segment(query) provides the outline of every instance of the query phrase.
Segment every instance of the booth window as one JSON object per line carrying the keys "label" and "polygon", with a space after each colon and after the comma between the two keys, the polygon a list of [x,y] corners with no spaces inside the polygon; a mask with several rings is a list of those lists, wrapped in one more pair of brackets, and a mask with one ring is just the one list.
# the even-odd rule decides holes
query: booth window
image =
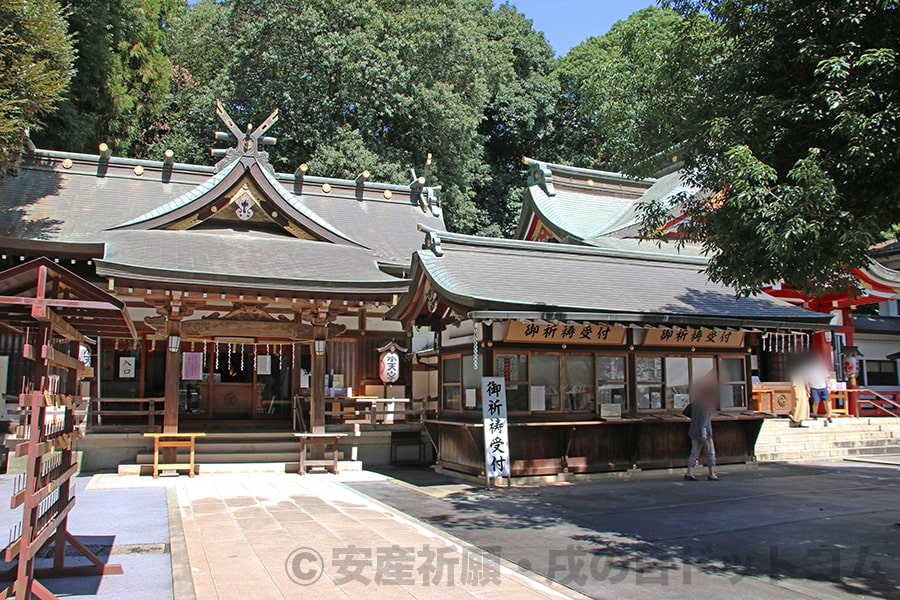
{"label": "booth window", "polygon": [[620,404],[624,409],[627,405],[627,372],[625,356],[610,356],[598,355],[596,361],[596,368],[598,403],[603,404]]}
{"label": "booth window", "polygon": [[481,377],[480,371],[474,368],[474,358],[472,354],[466,355],[457,355],[446,357],[443,361],[443,401],[442,406],[446,410],[480,409],[481,405],[479,400]]}
{"label": "booth window", "polygon": [[443,401],[442,405],[445,410],[460,410],[462,406],[461,367],[461,357],[443,359]]}
{"label": "booth window", "polygon": [[565,409],[571,411],[595,411],[595,395],[593,355],[583,355],[563,354],[565,387]]}
{"label": "booth window", "polygon": [[560,354],[532,354],[531,376],[530,407],[532,411],[560,411]]}
{"label": "booth window", "polygon": [[463,408],[473,410],[481,410],[480,392],[481,382],[481,376],[479,370],[474,369],[474,358],[472,354],[462,356],[462,368],[463,390],[462,398]]}
{"label": "booth window", "polygon": [[504,377],[506,388],[508,412],[527,412],[529,408],[529,396],[528,392],[529,370],[528,353],[500,353],[495,354],[495,367],[494,376]]}
{"label": "booth window", "polygon": [[871,386],[898,386],[897,365],[895,361],[881,360],[867,360],[865,362],[865,384]]}
{"label": "booth window", "polygon": [[644,410],[656,410],[664,408],[663,402],[664,394],[663,361],[662,357],[640,356],[636,358],[637,408]]}
{"label": "booth window", "polygon": [[666,403],[666,408],[677,409],[682,409],[690,403],[690,381],[689,362],[687,357],[682,357],[674,356],[665,358]]}
{"label": "booth window", "polygon": [[745,366],[744,359],[740,358],[719,358],[720,408],[739,408],[744,406],[746,387],[745,374],[744,370]]}

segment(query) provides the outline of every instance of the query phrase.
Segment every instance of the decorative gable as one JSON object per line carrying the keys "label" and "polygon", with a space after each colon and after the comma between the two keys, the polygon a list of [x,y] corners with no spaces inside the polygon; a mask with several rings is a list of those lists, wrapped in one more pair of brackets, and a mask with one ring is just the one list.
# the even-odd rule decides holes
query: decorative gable
{"label": "decorative gable", "polygon": [[217,152],[224,157],[216,166],[218,172],[207,181],[172,201],[112,229],[154,229],[187,230],[198,226],[219,224],[232,227],[242,223],[246,228],[276,229],[296,238],[359,246],[364,246],[336,228],[306,206],[295,196],[281,185],[267,159],[267,153],[259,151],[259,143],[273,144],[275,139],[262,136],[277,118],[277,110],[252,133],[242,134],[221,105],[217,103],[217,113],[232,133],[219,133],[216,137],[237,140],[236,147]]}

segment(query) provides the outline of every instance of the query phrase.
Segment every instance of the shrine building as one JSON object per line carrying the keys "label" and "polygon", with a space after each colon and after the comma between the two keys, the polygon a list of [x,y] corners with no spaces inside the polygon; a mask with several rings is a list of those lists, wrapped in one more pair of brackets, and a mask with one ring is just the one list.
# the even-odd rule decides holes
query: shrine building
{"label": "shrine building", "polygon": [[[144,431],[279,432],[323,430],[325,425],[378,433],[388,445],[394,429],[418,432],[414,411],[422,411],[423,391],[414,403],[412,368],[403,361],[387,381],[380,372],[380,359],[391,348],[406,348],[412,342],[398,323],[382,319],[386,311],[407,288],[411,253],[422,244],[416,224],[444,228],[437,192],[416,175],[408,186],[373,182],[366,170],[349,179],[318,177],[301,164],[294,173],[276,173],[265,150],[276,142],[265,134],[277,118],[277,111],[253,132],[242,132],[219,104],[217,110],[228,131],[216,135],[232,143],[215,166],[182,164],[168,150],[159,162],[115,157],[104,143],[96,156],[34,149],[24,157],[17,174],[0,181],[0,271],[43,257],[113,294],[124,305],[135,332],[99,336],[84,343],[80,393],[92,398],[87,418],[90,435],[85,441],[87,468],[109,468],[144,451],[147,443],[140,435]],[[4,392],[14,398],[25,388],[41,389],[43,383],[24,379],[31,370],[21,348],[35,343],[36,329],[8,328],[0,333]],[[91,452],[91,444],[104,442],[103,451]],[[386,462],[383,448],[375,462]]]}
{"label": "shrine building", "polygon": [[[437,348],[426,359],[439,366],[437,415],[424,419],[441,467],[479,477],[485,473],[481,377],[504,377],[509,418],[509,457],[512,476],[540,476],[634,469],[682,467],[689,450],[688,421],[682,414],[693,384],[712,376],[718,381],[719,405],[713,416],[718,462],[741,463],[755,460],[755,443],[764,420],[785,411],[778,406],[785,396],[764,388],[760,376],[783,376],[785,357],[815,349],[819,341],[841,337],[843,324],[829,305],[813,311],[799,300],[778,298],[772,293],[740,298],[733,289],[707,280],[707,259],[698,247],[639,241],[641,202],[654,197],[672,204],[666,235],[678,235],[677,198],[693,191],[676,171],[639,181],[613,173],[555,165],[527,159],[528,179],[516,240],[498,240],[455,234],[423,225],[424,247],[413,255],[410,289],[387,315],[402,321],[407,330],[430,329],[437,336]],[[895,295],[900,273],[872,266],[881,278],[877,292]]]}

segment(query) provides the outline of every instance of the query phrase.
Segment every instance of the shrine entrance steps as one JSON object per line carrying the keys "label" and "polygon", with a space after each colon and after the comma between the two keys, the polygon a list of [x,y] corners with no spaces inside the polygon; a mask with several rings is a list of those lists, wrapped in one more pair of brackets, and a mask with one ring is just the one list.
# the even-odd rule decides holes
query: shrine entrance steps
{"label": "shrine entrance steps", "polygon": [[867,418],[837,417],[830,424],[821,416],[817,421],[804,421],[802,427],[794,425],[788,418],[768,419],[764,422],[755,447],[756,460],[760,462],[804,462],[848,460],[864,457],[900,455],[900,418],[885,417]]}
{"label": "shrine entrance steps", "polygon": [[[250,432],[246,433],[207,433],[205,437],[197,439],[195,451],[196,473],[244,473],[297,472],[299,468],[299,443],[290,432]],[[149,475],[153,461],[152,450],[138,453],[133,463],[119,465],[118,471],[119,475]],[[349,452],[345,452],[344,447],[338,450],[339,470],[361,470],[362,462],[350,460]],[[188,451],[178,451],[178,462],[186,462],[188,458]],[[331,458],[333,454],[330,449],[326,454],[326,458]]]}
{"label": "shrine entrance steps", "polygon": [[[196,439],[195,454],[196,473],[245,473],[298,472],[300,444],[291,431],[263,431],[229,432],[206,429],[206,436]],[[432,448],[419,423],[404,423],[372,430],[362,430],[353,427],[347,428],[338,448],[338,471],[357,471],[362,469],[364,464],[368,467],[392,465],[415,465],[430,464],[434,457]],[[148,444],[145,438],[135,438],[135,434],[129,434],[139,446],[132,446],[131,454],[126,454],[119,459],[117,471],[121,475],[150,475],[153,461],[152,444]],[[188,461],[188,449],[179,449],[177,462]],[[98,447],[87,452],[103,453],[107,448]],[[329,447],[325,453],[326,460],[334,456]],[[98,434],[93,441],[100,442]]]}

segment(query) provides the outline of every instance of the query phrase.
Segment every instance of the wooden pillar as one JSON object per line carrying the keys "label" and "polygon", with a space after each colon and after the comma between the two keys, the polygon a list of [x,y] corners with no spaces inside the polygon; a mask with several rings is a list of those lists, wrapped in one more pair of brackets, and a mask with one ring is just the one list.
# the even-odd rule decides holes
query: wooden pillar
{"label": "wooden pillar", "polygon": [[[325,433],[325,388],[326,358],[325,354],[318,354],[315,347],[316,341],[327,340],[327,326],[318,326],[314,326],[314,341],[311,346],[311,375],[310,379],[311,397],[310,424],[312,433]],[[321,461],[324,457],[324,447],[320,445],[313,445],[311,449],[312,459]]]}
{"label": "wooden pillar", "polygon": [[[165,400],[164,404],[163,433],[178,433],[178,400],[180,377],[180,363],[181,351],[171,352],[168,348],[168,338],[165,342],[166,365],[165,374]],[[180,336],[181,328],[181,321],[169,319],[167,323],[167,336]],[[176,463],[177,448],[164,448],[163,463]]]}

